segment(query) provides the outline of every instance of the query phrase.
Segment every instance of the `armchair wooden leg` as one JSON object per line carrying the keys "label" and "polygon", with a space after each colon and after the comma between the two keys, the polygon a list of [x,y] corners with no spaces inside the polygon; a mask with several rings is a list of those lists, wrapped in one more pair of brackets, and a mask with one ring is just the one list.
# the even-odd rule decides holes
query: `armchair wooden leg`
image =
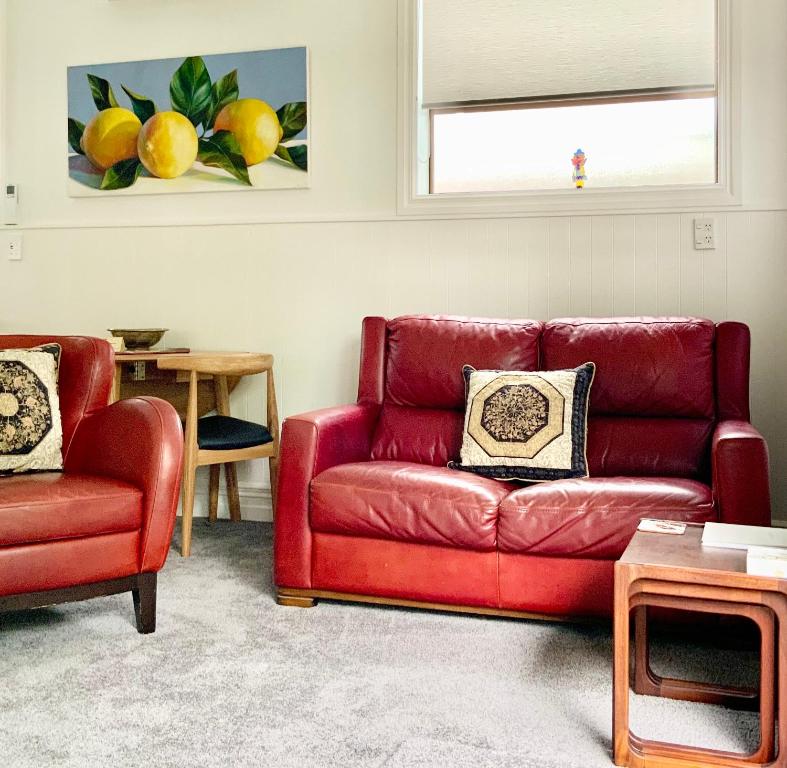
{"label": "armchair wooden leg", "polygon": [[237,477],[236,468],[234,463],[226,463],[224,466],[230,517],[233,522],[237,522],[241,521],[241,513]]}
{"label": "armchair wooden leg", "polygon": [[137,576],[137,586],[132,589],[132,594],[136,620],[137,629],[140,634],[154,633],[156,626],[157,573],[142,573]]}
{"label": "armchair wooden leg", "polygon": [[209,466],[209,519],[210,523],[215,523],[217,519],[220,471],[220,465],[214,464]]}

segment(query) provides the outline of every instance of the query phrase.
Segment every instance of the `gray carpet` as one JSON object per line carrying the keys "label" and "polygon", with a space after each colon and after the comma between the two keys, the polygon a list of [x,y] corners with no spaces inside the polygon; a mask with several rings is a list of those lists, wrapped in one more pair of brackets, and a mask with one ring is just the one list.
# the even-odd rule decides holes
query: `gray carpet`
{"label": "gray carpet", "polygon": [[[609,628],[494,619],[325,602],[309,610],[278,607],[271,596],[271,526],[255,523],[207,525],[197,520],[192,558],[183,560],[173,551],[159,581],[158,631],[142,637],[134,629],[130,594],[0,617],[0,763],[5,768],[162,766],[403,767],[588,768],[611,765],[611,638]],[[734,750],[749,748],[757,740],[756,717],[710,707],[634,696],[632,721],[638,734],[655,738],[673,737]],[[756,676],[756,665],[744,654],[661,643],[654,650],[654,664],[692,675],[704,667]]]}

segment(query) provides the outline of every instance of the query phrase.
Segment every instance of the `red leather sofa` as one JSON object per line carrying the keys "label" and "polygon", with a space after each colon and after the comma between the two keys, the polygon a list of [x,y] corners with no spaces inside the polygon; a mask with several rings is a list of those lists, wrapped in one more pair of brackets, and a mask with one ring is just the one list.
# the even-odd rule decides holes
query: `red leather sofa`
{"label": "red leather sofa", "polygon": [[30,347],[51,341],[61,345],[59,392],[63,433],[64,471],[0,476],[0,611],[16,610],[132,590],[138,630],[143,633],[155,630],[156,575],[165,562],[174,525],[180,482],[183,447],[182,430],[176,411],[168,402],[148,397],[128,399],[106,406],[115,369],[112,349],[104,340],[74,336],[0,336],[0,349]]}
{"label": "red leather sofa", "polygon": [[[308,606],[321,597],[509,614],[610,615],[614,566],[642,517],[770,525],[767,444],[748,421],[749,331],[744,324],[691,318],[560,319],[549,322],[408,316],[391,320],[369,316],[363,323],[358,403],[289,417],[283,427],[275,535],[275,579],[279,603]],[[530,484],[503,483],[445,467],[459,455],[463,423],[464,393],[462,365],[488,369],[528,370],[571,368],[587,361],[596,362],[597,370],[590,397],[588,435],[589,478]]]}

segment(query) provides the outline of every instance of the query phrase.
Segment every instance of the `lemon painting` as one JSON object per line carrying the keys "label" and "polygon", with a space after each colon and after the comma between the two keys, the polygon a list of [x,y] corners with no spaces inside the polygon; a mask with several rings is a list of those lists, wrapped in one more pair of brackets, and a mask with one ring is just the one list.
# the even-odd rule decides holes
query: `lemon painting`
{"label": "lemon painting", "polygon": [[69,193],[74,196],[95,196],[289,188],[308,187],[308,68],[306,47],[72,67],[68,69],[68,133]]}

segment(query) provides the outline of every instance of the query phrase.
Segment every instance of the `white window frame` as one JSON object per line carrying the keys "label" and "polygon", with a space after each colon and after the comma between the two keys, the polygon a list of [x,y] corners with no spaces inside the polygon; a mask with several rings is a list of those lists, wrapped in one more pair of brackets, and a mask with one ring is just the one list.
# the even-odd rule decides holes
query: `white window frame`
{"label": "white window frame", "polygon": [[418,193],[419,174],[422,188],[428,188],[429,160],[429,112],[420,107],[419,51],[420,47],[419,8],[421,0],[399,0],[398,121],[398,181],[397,210],[399,215],[416,216],[560,215],[648,211],[721,210],[740,206],[740,57],[736,31],[740,29],[739,4],[726,0],[717,0],[718,71],[717,76],[717,115],[718,181],[713,184],[703,184],[598,188],[504,192],[433,194]]}

